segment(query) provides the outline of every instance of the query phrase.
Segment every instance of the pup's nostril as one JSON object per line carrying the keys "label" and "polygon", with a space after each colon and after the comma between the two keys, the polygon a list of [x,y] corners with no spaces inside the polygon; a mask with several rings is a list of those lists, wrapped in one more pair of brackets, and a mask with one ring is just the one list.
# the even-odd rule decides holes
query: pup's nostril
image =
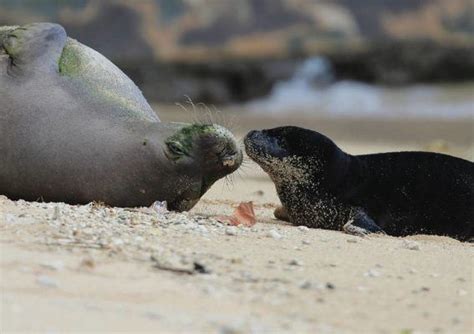
{"label": "pup's nostril", "polygon": [[250,131],[249,131],[245,137],[244,140],[246,140],[250,139],[255,135],[256,131],[254,130]]}

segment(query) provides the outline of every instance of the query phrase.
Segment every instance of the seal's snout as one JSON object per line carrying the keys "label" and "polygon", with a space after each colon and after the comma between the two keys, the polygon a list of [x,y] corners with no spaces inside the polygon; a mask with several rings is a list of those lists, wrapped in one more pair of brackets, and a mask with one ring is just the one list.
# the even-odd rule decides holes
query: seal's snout
{"label": "seal's snout", "polygon": [[225,167],[233,168],[237,169],[239,166],[241,162],[242,158],[242,153],[239,151],[238,153],[227,155],[221,158],[222,164]]}

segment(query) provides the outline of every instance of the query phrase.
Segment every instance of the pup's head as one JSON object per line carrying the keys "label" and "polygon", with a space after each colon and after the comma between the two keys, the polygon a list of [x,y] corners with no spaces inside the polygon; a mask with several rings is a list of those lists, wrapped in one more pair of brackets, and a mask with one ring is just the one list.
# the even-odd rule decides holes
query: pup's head
{"label": "pup's head", "polygon": [[273,179],[293,179],[310,181],[310,178],[326,170],[333,161],[342,153],[330,139],[319,133],[311,130],[293,126],[286,126],[276,128],[258,131],[252,131],[247,134],[244,140],[246,151],[249,157],[261,166],[263,170],[269,174]]}

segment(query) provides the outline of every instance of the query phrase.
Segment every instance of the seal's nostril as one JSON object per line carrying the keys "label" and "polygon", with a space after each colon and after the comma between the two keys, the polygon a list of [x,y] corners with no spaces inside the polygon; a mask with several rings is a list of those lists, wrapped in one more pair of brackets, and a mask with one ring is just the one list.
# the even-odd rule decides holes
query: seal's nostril
{"label": "seal's nostril", "polygon": [[232,154],[228,154],[222,157],[221,158],[222,165],[228,167],[232,167],[238,164],[238,157],[239,153],[230,153]]}
{"label": "seal's nostril", "polygon": [[222,160],[223,165],[226,166],[230,167],[234,166],[236,162],[235,157],[235,156],[231,157],[225,158]]}

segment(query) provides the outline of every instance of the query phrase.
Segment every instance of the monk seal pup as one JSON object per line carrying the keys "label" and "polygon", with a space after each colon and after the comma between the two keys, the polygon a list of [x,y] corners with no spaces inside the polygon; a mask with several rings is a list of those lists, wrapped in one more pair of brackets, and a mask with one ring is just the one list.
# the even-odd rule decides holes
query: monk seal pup
{"label": "monk seal pup", "polygon": [[403,236],[422,233],[451,236],[460,240],[468,240],[474,237],[474,164],[469,161],[442,154],[423,152],[399,152],[351,156],[340,149],[328,138],[317,132],[297,127],[289,126],[265,130],[249,132],[244,140],[246,151],[249,157],[261,166],[275,184],[277,193],[284,208],[276,212],[283,219],[286,215],[291,224],[334,230],[343,230],[348,233],[360,235],[376,232],[397,236]]}
{"label": "monk seal pup", "polygon": [[78,204],[100,201],[113,206],[132,207],[149,205],[155,201],[167,201],[169,209],[181,211],[191,209],[214,182],[237,169],[242,161],[242,153],[233,135],[220,125],[207,124],[161,123],[135,84],[113,64],[97,52],[69,38],[61,26],[49,23],[40,23],[19,27],[0,27],[0,172],[0,193],[14,199],[56,201]]}

